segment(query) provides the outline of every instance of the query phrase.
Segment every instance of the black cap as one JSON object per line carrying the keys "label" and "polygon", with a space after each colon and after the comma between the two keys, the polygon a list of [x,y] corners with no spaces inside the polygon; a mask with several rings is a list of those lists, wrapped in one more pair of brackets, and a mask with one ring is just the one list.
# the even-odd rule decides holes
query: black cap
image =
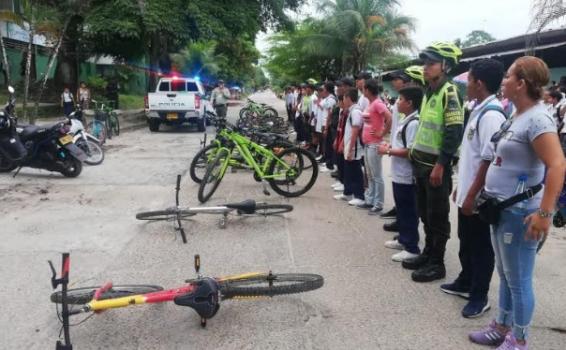
{"label": "black cap", "polygon": [[405,72],[404,70],[397,70],[388,74],[390,76],[392,80],[396,79],[400,79],[406,82],[410,81],[411,79]]}
{"label": "black cap", "polygon": [[367,72],[359,72],[355,77],[356,80],[365,79],[363,80],[368,80],[372,78],[371,74]]}
{"label": "black cap", "polygon": [[445,59],[442,56],[432,51],[427,50],[423,50],[419,55],[419,58],[422,60],[429,60],[439,62],[441,62]]}
{"label": "black cap", "polygon": [[337,84],[339,86],[345,85],[350,87],[354,87],[355,85],[355,83],[353,79],[349,78],[345,77],[347,78],[343,78],[338,81]]}
{"label": "black cap", "polygon": [[224,84],[224,80],[221,79],[219,80],[218,81],[219,84]]}

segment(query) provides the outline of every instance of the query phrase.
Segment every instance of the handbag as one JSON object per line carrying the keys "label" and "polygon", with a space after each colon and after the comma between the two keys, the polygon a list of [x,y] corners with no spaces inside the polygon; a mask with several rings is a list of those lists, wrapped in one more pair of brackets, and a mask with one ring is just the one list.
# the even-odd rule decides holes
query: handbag
{"label": "handbag", "polygon": [[490,196],[484,191],[482,191],[476,200],[476,207],[481,220],[491,225],[495,225],[498,224],[502,210],[522,201],[531,198],[542,189],[543,185],[539,184],[529,188],[524,192],[513,196],[503,201],[499,201],[497,198]]}

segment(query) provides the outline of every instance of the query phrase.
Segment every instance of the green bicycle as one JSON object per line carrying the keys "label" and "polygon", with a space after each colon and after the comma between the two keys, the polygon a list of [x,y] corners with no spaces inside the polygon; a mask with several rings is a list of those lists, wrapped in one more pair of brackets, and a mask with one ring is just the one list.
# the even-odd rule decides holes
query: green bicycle
{"label": "green bicycle", "polygon": [[278,117],[278,112],[274,108],[262,103],[258,103],[248,98],[247,100],[247,104],[240,110],[239,114],[239,118],[242,119],[246,113],[256,114],[263,117]]}
{"label": "green bicycle", "polygon": [[[232,126],[219,130],[217,141],[220,142],[220,147],[209,147],[210,153],[214,155],[207,165],[206,172],[200,183],[198,194],[199,201],[203,203],[210,199],[218,187],[228,168],[232,166],[240,166],[244,165],[253,170],[256,180],[269,183],[270,187],[277,193],[286,197],[297,197],[309,191],[316,181],[318,174],[318,167],[314,156],[309,152],[301,148],[294,147],[271,150],[260,145],[232,130]],[[264,193],[269,194],[265,186]]]}

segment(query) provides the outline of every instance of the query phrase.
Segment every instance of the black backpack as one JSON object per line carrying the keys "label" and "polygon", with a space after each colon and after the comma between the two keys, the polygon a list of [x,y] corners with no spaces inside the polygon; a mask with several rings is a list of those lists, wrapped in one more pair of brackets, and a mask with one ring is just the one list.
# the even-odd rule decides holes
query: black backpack
{"label": "black backpack", "polygon": [[403,126],[401,130],[401,137],[404,149],[405,148],[407,148],[406,131],[410,123],[417,121],[418,123],[419,119],[418,114],[416,114],[410,118]]}

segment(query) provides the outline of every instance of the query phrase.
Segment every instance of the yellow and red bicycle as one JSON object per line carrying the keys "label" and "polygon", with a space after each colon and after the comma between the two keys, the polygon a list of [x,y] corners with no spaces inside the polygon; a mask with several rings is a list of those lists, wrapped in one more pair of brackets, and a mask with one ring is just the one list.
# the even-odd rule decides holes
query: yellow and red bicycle
{"label": "yellow and red bicycle", "polygon": [[203,277],[200,273],[200,257],[195,255],[194,263],[197,279],[186,280],[186,285],[176,288],[165,290],[161,286],[149,285],[113,285],[110,281],[101,287],[89,287],[73,289],[68,289],[70,268],[70,253],[62,253],[62,275],[58,279],[53,263],[49,261],[52,273],[51,281],[54,290],[61,286],[61,290],[51,294],[51,301],[61,305],[61,309],[57,308],[58,317],[62,324],[63,339],[56,342],[56,350],[72,350],[69,318],[74,315],[99,313],[110,309],[126,307],[143,304],[160,303],[173,301],[177,305],[191,307],[200,317],[201,326],[206,327],[206,320],[212,318],[219,309],[221,300],[256,297],[272,297],[276,295],[301,293],[314,290],[323,286],[324,280],[321,275],[300,273],[288,274],[261,273],[255,272],[223,277]]}

